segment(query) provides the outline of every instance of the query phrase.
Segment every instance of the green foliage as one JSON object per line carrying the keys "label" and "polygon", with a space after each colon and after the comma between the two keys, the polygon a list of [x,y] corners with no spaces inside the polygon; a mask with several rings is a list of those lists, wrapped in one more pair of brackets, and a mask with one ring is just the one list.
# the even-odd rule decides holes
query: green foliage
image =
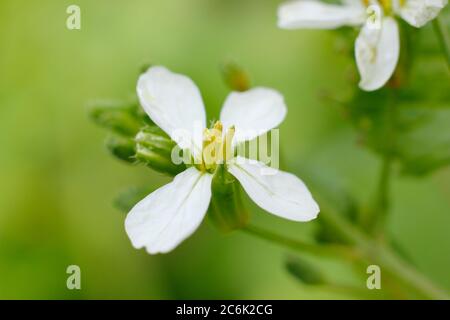
{"label": "green foliage", "polygon": [[419,31],[403,26],[402,31],[403,38],[402,48],[403,52],[396,72],[386,87],[375,92],[364,92],[358,89],[343,105],[343,112],[359,133],[359,143],[371,149],[382,156],[392,158],[400,164],[402,173],[412,175],[421,175],[431,173],[444,166],[450,164],[450,128],[448,124],[450,119],[450,74],[432,32],[432,28],[425,28]]}
{"label": "green foliage", "polygon": [[417,175],[421,175],[429,173],[449,164],[450,164],[450,109],[444,110],[420,110],[417,114],[418,119],[417,124],[413,129],[402,133],[399,137],[398,150],[398,155],[402,168],[402,172],[406,174]]}
{"label": "green foliage", "polygon": [[[358,132],[358,143],[369,148],[383,157],[390,157],[398,162],[402,173],[410,175],[422,175],[431,173],[449,164],[450,160],[450,126],[448,125],[450,104],[450,74],[446,61],[431,23],[426,27],[418,29],[413,28],[403,21],[399,20],[401,35],[401,52],[399,64],[394,75],[385,88],[372,92],[365,92],[355,88],[352,94],[340,102],[343,114]],[[348,45],[357,37],[353,28],[341,28],[335,31],[338,51],[349,56],[353,56],[353,47]],[[448,9],[442,13],[441,21],[445,21],[447,26],[450,22]],[[356,88],[356,84],[352,82],[351,86]]]}
{"label": "green foliage", "polygon": [[[320,194],[320,199],[317,199],[319,203],[328,203],[335,211],[340,213],[344,219],[353,224],[357,223],[357,220],[361,209],[359,204],[353,195],[352,195],[344,188],[337,183],[331,184],[325,178],[322,182],[316,177],[315,182],[309,184],[314,194]],[[342,244],[346,244],[346,239],[342,238],[340,234],[334,232],[333,227],[328,224],[326,220],[322,219],[319,217],[316,221],[316,228],[314,234],[314,239],[320,244],[338,243]],[[321,210],[328,210],[325,208],[321,207]]]}

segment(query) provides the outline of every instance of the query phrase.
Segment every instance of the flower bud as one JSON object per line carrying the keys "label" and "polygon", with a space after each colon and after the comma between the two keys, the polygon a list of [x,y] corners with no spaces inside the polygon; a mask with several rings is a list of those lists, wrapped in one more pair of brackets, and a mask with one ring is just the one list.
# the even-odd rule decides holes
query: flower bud
{"label": "flower bud", "polygon": [[215,225],[222,231],[226,232],[241,228],[247,225],[249,218],[248,213],[243,205],[240,193],[241,188],[239,183],[232,175],[228,173],[224,165],[219,165],[212,181],[212,198],[208,213],[209,216]]}
{"label": "flower bud", "polygon": [[290,257],[286,263],[286,267],[289,273],[300,281],[305,284],[312,285],[317,285],[326,283],[325,279],[322,273],[314,266],[309,263],[305,260],[298,258]]}
{"label": "flower bud", "polygon": [[157,171],[171,175],[175,175],[187,169],[184,163],[177,164],[173,162],[171,157],[172,151],[176,146],[176,143],[169,138],[162,130],[155,126],[143,128],[135,137],[136,147],[136,158],[148,166]]}
{"label": "flower bud", "polygon": [[131,137],[135,136],[144,123],[144,118],[141,113],[141,111],[137,104],[123,104],[101,103],[92,107],[91,106],[90,115],[95,123],[118,134]]}
{"label": "flower bud", "polygon": [[249,90],[251,86],[248,74],[239,66],[234,63],[230,62],[223,65],[222,70],[222,75],[224,80],[228,87],[232,90],[241,92]]}
{"label": "flower bud", "polygon": [[109,151],[116,157],[124,161],[132,163],[136,161],[135,156],[136,151],[135,147],[135,143],[133,139],[125,137],[117,136],[110,136],[106,141],[106,145]]}

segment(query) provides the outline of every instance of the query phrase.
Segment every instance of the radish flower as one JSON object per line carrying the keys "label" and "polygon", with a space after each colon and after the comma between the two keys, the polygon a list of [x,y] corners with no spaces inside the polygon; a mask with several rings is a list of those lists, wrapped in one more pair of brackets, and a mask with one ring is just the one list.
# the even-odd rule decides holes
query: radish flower
{"label": "radish flower", "polygon": [[355,44],[355,54],[357,66],[361,77],[360,88],[367,91],[374,91],[384,86],[394,73],[399,57],[400,43],[398,26],[394,16],[399,16],[411,25],[418,28],[435,18],[447,4],[448,0],[343,0],[343,5],[329,4],[313,0],[299,0],[282,4],[278,9],[278,27],[285,29],[309,28],[332,29],[344,26],[363,26]]}
{"label": "radish flower", "polygon": [[279,125],[286,115],[286,108],[283,97],[275,90],[266,88],[255,88],[242,93],[232,92],[227,98],[221,111],[220,118],[211,129],[207,129],[205,110],[199,90],[190,78],[172,72],[162,66],[154,66],[140,76],[137,85],[137,93],[142,106],[151,119],[175,141],[181,149],[190,151],[193,161],[191,166],[176,176],[172,182],[158,189],[139,202],[129,213],[125,222],[126,231],[134,247],[139,248],[145,247],[148,253],[153,254],[170,252],[197,229],[205,216],[212,196],[211,185],[214,174],[219,166],[224,166],[229,173],[237,179],[252,200],[263,209],[275,215],[294,221],[310,221],[318,215],[319,207],[302,181],[294,175],[280,171],[267,175],[273,169],[260,162],[236,156],[234,150],[237,144],[254,138]]}

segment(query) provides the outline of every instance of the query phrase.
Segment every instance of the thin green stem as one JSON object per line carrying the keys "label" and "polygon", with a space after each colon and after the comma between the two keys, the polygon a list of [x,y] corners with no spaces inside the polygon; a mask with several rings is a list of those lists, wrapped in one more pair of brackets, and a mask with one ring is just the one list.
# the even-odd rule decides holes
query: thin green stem
{"label": "thin green stem", "polygon": [[392,157],[388,155],[383,158],[381,166],[380,174],[378,184],[376,197],[374,211],[374,216],[376,216],[372,218],[376,221],[371,221],[371,225],[373,225],[373,230],[378,232],[383,229],[384,225],[385,225],[389,208],[389,202],[390,184],[392,172]]}
{"label": "thin green stem", "polygon": [[447,292],[433,284],[431,281],[409,264],[400,258],[397,254],[386,248],[381,247],[380,251],[377,258],[380,264],[386,268],[388,272],[400,281],[406,286],[409,287],[417,293],[427,299],[448,300],[450,297]]}
{"label": "thin green stem", "polygon": [[447,64],[447,65],[450,69],[450,38],[448,32],[439,16],[433,20],[433,26],[439,41],[441,48],[446,60]]}
{"label": "thin green stem", "polygon": [[[399,284],[403,284],[406,293],[423,298],[432,299],[450,299],[448,293],[438,287],[400,257],[386,245],[378,242],[351,223],[342,216],[336,213],[333,206],[327,206],[327,202],[322,199],[317,199],[321,205],[321,213],[319,217],[348,246],[340,246],[331,245],[323,246],[292,239],[255,226],[247,226],[243,230],[249,234],[300,252],[323,256],[345,257],[361,264],[378,264],[390,279],[394,279]],[[386,114],[386,119],[388,126],[386,137],[389,147],[383,159],[376,193],[375,206],[362,220],[364,229],[370,232],[383,230],[389,208],[390,183],[392,174],[393,152],[396,146],[395,136],[396,122],[396,114],[395,97],[394,95]],[[448,34],[438,17],[433,23],[448,65],[450,68],[450,42]]]}
{"label": "thin green stem", "polygon": [[353,261],[360,258],[358,253],[350,248],[345,246],[333,245],[328,245],[324,246],[306,242],[299,240],[289,238],[275,233],[266,229],[252,225],[249,225],[241,229],[247,233],[257,237],[277,244],[300,252],[304,252],[320,256],[337,257],[341,258],[343,257],[349,260]]}
{"label": "thin green stem", "polygon": [[378,197],[377,201],[379,210],[380,210],[380,214],[384,214],[385,215],[388,208],[388,204],[389,202],[388,198],[390,188],[391,166],[392,162],[391,157],[387,156],[383,159],[378,188]]}
{"label": "thin green stem", "polygon": [[373,264],[377,264],[388,274],[420,297],[430,299],[450,299],[450,296],[443,290],[436,286],[406,262],[399,257],[387,247],[371,241],[366,235],[331,210],[323,210],[320,217],[325,220],[329,226],[333,226],[339,234],[345,235],[349,242],[355,246],[353,247],[338,245],[318,245],[286,237],[260,227],[250,225],[240,229],[249,234],[265,240],[303,253],[307,253],[318,256],[325,256],[344,259],[354,262]]}
{"label": "thin green stem", "polygon": [[384,133],[385,144],[378,181],[376,188],[374,203],[372,208],[368,210],[366,215],[362,217],[362,226],[369,234],[373,234],[380,238],[384,235],[384,231],[390,205],[390,188],[392,177],[392,169],[395,151],[397,147],[397,137],[396,133],[397,127],[397,104],[396,106],[397,93],[394,88],[389,91],[389,96],[387,104],[384,110],[384,115],[386,126]]}
{"label": "thin green stem", "polygon": [[445,291],[434,284],[390,249],[387,245],[376,241],[350,222],[337,212],[334,206],[330,204],[326,197],[320,196],[320,192],[314,192],[317,201],[321,204],[321,212],[318,217],[344,241],[363,256],[363,263],[370,264],[377,264],[393,278],[411,291],[424,298],[431,299],[450,299],[450,296]]}
{"label": "thin green stem", "polygon": [[329,225],[334,227],[341,234],[346,234],[348,238],[353,244],[364,256],[369,264],[379,264],[381,268],[389,273],[395,279],[422,297],[429,299],[450,299],[448,293],[436,286],[414,268],[402,259],[390,249],[386,246],[375,242],[369,238],[363,233],[328,207],[321,212],[322,217]]}

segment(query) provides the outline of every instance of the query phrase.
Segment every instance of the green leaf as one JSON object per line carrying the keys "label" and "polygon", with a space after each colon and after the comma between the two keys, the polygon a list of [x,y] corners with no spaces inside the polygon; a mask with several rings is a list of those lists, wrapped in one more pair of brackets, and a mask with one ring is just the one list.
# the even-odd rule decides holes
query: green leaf
{"label": "green leaf", "polygon": [[399,145],[398,155],[402,168],[403,174],[416,175],[422,175],[430,173],[440,168],[450,164],[450,110],[446,109],[442,110],[421,110],[422,116],[422,120],[419,126],[408,132],[403,133],[398,137]]}
{"label": "green leaf", "polygon": [[[423,100],[411,97],[407,98],[403,96],[391,98],[387,90],[383,90],[374,94],[359,92],[348,108],[350,118],[360,135],[360,142],[380,154],[391,156],[399,162],[402,168],[402,172],[406,174],[419,175],[427,174],[450,163],[450,109],[431,107],[423,96]],[[418,103],[413,104],[409,101],[422,101],[421,107]]]}
{"label": "green leaf", "polygon": [[450,108],[450,74],[445,61],[440,51],[437,53],[425,55],[420,55],[415,58],[415,62],[410,73],[410,78],[398,93],[398,100],[404,105],[413,108],[425,108],[429,109]]}
{"label": "green leaf", "polygon": [[[315,173],[308,179],[308,185],[313,194],[320,195],[320,198],[316,199],[319,203],[325,202],[352,224],[356,223],[359,217],[361,209],[357,199],[346,190],[345,186],[338,182],[333,183],[329,183],[330,179],[329,175],[322,175]],[[346,240],[332,230],[334,227],[329,225],[326,220],[320,219],[320,214],[318,219],[315,220],[315,229],[313,235],[315,240],[320,244],[337,243],[346,244]],[[303,178],[307,176],[302,173]]]}
{"label": "green leaf", "polygon": [[[392,99],[389,90],[383,89],[374,93],[358,90],[351,101],[345,106],[345,111],[349,119],[360,134],[359,141],[362,144],[367,146],[377,152],[383,154],[391,154],[395,152],[395,142],[392,138],[393,134],[392,117]],[[394,131],[401,130],[398,126]]]}

